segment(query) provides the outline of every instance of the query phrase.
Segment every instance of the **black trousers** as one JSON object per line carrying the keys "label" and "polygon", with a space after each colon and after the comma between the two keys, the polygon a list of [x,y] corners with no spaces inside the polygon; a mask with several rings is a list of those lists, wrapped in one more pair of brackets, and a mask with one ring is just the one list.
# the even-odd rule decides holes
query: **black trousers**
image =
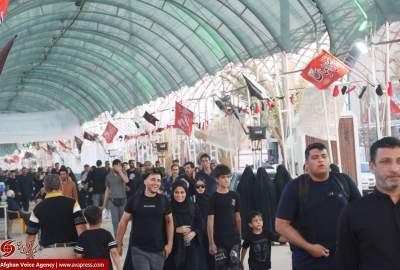
{"label": "black trousers", "polygon": [[25,196],[21,196],[20,201],[22,207],[25,212],[28,212],[29,210],[29,197]]}
{"label": "black trousers", "polygon": [[240,243],[235,243],[233,244],[227,244],[217,245],[217,253],[215,256],[215,269],[218,270],[240,270]]}

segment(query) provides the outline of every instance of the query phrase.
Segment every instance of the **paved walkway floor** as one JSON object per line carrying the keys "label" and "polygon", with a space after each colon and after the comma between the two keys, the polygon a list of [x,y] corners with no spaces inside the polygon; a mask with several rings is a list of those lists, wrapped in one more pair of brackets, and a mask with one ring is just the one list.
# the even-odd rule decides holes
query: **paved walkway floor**
{"label": "paved walkway floor", "polygon": [[[288,244],[283,246],[272,246],[272,269],[281,270],[291,270],[291,256]],[[13,243],[23,242],[21,243],[25,244],[25,235],[21,231],[18,222],[16,222],[13,227],[14,227],[14,233],[12,237],[15,242]],[[124,247],[123,262],[126,255],[126,251],[128,244],[128,238],[130,231],[130,225],[129,223],[127,232],[124,239]],[[4,220],[0,218],[0,246],[4,241]],[[103,221],[103,227],[111,232],[112,232],[112,225],[111,220],[107,219]],[[24,255],[17,250],[12,256],[7,258],[15,259],[20,258],[24,258]],[[245,269],[248,270],[248,267],[246,263]]]}

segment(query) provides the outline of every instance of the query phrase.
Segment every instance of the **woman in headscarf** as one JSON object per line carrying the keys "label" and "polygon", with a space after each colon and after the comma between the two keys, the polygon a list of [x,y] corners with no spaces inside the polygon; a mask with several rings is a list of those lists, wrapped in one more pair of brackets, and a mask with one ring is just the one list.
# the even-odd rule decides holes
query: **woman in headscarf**
{"label": "woman in headscarf", "polygon": [[185,270],[198,269],[199,264],[198,255],[197,253],[200,245],[201,225],[201,215],[199,210],[195,204],[189,199],[188,188],[187,184],[183,181],[179,180],[174,182],[172,186],[171,207],[173,216],[175,229],[173,247],[172,251],[165,263],[164,270]]}
{"label": "woman in headscarf", "polygon": [[292,178],[287,170],[284,165],[281,164],[280,166],[279,164],[276,170],[275,180],[276,194],[276,198],[277,202],[275,203],[279,204],[279,201],[284,188],[288,182],[292,180]]}
{"label": "woman in headscarf", "polygon": [[256,199],[257,197],[257,202],[255,206],[254,210],[261,212],[263,216],[264,226],[265,229],[272,232],[276,230],[274,225],[275,221],[275,214],[277,205],[276,202],[276,194],[274,185],[265,168],[261,167],[257,171],[255,189],[253,194]]}
{"label": "woman in headscarf", "polygon": [[[241,217],[247,217],[250,211],[255,210],[258,204],[259,198],[256,197],[256,179],[253,170],[250,166],[246,166],[241,176],[239,184],[237,186],[237,191],[240,196],[240,213]],[[245,218],[242,218],[242,233],[244,237],[249,231],[249,227],[247,223]]]}
{"label": "woman in headscarf", "polygon": [[199,262],[198,260],[199,265],[198,269],[205,270],[212,270],[215,263],[214,257],[209,254],[208,238],[207,233],[207,221],[208,215],[209,201],[210,197],[206,194],[205,190],[206,186],[204,179],[198,179],[195,183],[195,192],[194,201],[198,208],[200,212],[201,222],[201,228],[200,232],[199,239],[201,239],[200,244],[201,244],[198,250],[199,258]]}

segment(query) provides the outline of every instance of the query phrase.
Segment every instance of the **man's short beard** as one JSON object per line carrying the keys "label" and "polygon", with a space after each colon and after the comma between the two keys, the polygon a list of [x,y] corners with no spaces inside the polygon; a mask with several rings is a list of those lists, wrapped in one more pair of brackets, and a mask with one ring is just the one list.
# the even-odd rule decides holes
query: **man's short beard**
{"label": "man's short beard", "polygon": [[393,191],[400,190],[400,183],[396,184],[388,184],[387,182],[378,180],[377,183],[379,187],[386,191]]}

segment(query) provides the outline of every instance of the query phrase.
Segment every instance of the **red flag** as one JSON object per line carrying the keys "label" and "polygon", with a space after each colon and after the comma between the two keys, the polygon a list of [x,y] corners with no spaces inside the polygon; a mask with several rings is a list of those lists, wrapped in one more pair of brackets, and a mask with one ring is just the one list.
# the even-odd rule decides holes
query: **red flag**
{"label": "red flag", "polygon": [[260,111],[260,107],[257,101],[255,104],[254,111],[255,115],[256,114],[260,113],[261,109]]}
{"label": "red flag", "polygon": [[19,163],[20,159],[19,155],[15,154],[13,156],[13,160],[15,163]]}
{"label": "red flag", "polygon": [[58,143],[61,144],[59,145],[65,149],[70,149],[62,140],[58,140]]}
{"label": "red flag", "polygon": [[399,105],[397,105],[391,98],[390,100],[390,104],[391,112],[394,113],[400,113],[400,109]]}
{"label": "red flag", "polygon": [[392,83],[390,80],[388,83],[387,95],[390,97],[393,96],[393,92]]}
{"label": "red flag", "polygon": [[339,86],[337,85],[335,85],[333,91],[333,97],[337,97],[339,94]]}
{"label": "red flag", "polygon": [[356,87],[357,86],[353,85],[351,86],[347,89],[346,94],[348,94],[356,89]]}
{"label": "red flag", "polygon": [[104,137],[107,143],[112,143],[112,142],[114,138],[118,132],[118,129],[110,122],[108,122],[104,132],[102,136]]}
{"label": "red flag", "polygon": [[8,0],[0,0],[0,22],[1,24],[4,20],[7,14],[8,4],[9,6]]}
{"label": "red flag", "polygon": [[342,62],[332,55],[323,49],[322,52],[310,62],[302,72],[301,75],[302,77],[313,84],[320,89],[325,89],[331,84],[349,72],[349,69]]}
{"label": "red flag", "polygon": [[5,46],[0,52],[0,75],[6,62],[7,58],[12,46],[13,46],[14,40],[15,40],[17,36],[14,36]]}
{"label": "red flag", "polygon": [[192,127],[194,115],[193,112],[188,109],[180,104],[181,103],[176,102],[175,115],[175,123],[174,127],[177,128],[181,129],[186,135],[191,136],[192,131]]}

